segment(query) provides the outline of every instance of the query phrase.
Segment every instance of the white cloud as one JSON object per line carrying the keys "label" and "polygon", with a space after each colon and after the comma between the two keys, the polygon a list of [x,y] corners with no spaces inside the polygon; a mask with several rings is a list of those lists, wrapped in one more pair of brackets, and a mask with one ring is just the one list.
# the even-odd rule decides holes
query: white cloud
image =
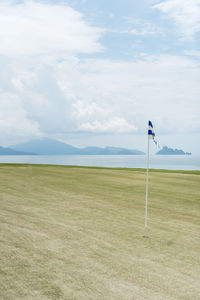
{"label": "white cloud", "polygon": [[86,118],[100,117],[105,117],[105,116],[110,114],[112,112],[111,108],[110,110],[104,110],[106,109],[101,106],[100,107],[100,103],[98,104],[92,101],[93,100],[87,102],[86,100],[77,100],[75,96],[74,98],[75,100],[74,102],[76,103],[72,104],[72,105],[74,112],[74,116],[76,117],[85,119]]}
{"label": "white cloud", "polygon": [[125,22],[129,25],[129,29],[123,32],[125,33],[140,36],[149,36],[163,35],[163,30],[149,21],[148,22],[144,22],[144,20],[140,20],[133,18],[125,18]]}
{"label": "white cloud", "polygon": [[[138,133],[146,131],[146,123],[149,118],[158,124],[159,132],[195,132],[200,130],[199,111],[199,102],[200,88],[199,83],[200,73],[199,63],[190,57],[181,57],[166,55],[150,56],[146,54],[131,62],[94,59],[89,59],[81,61],[71,56],[59,61],[50,57],[46,60],[33,60],[31,65],[29,60],[15,62],[6,77],[0,98],[1,108],[1,119],[0,128],[1,136],[4,141],[15,137],[22,139],[42,135],[54,136],[59,135],[60,138],[68,133],[90,132],[95,133],[124,133],[133,132],[138,127]],[[0,75],[4,74],[6,70],[0,70]]]}
{"label": "white cloud", "polygon": [[188,50],[184,52],[186,55],[191,56],[198,58],[200,58],[200,51],[196,50]]}
{"label": "white cloud", "polygon": [[[146,123],[149,118],[159,124],[159,132],[194,132],[200,129],[199,113],[199,102],[200,88],[199,83],[200,73],[199,63],[190,58],[162,55],[157,57],[146,55],[131,62],[90,59],[82,61],[70,57],[60,61],[48,59],[47,63],[34,61],[34,68],[27,62],[16,64],[6,81],[11,86],[9,94],[4,93],[0,100],[4,108],[1,115],[1,133],[10,131],[17,136],[27,136],[30,130],[30,136],[42,134],[47,135],[63,135],[67,133],[85,131],[96,133],[109,132],[121,133],[126,132],[133,132],[137,127],[139,134],[146,129]],[[7,118],[5,112],[6,108],[11,117]],[[11,118],[16,114],[16,118],[14,124]],[[13,129],[16,123],[15,132]]]}
{"label": "white cloud", "polygon": [[40,124],[35,121],[29,119],[25,110],[19,97],[13,94],[9,93],[0,93],[0,101],[1,105],[0,114],[0,130],[1,142],[8,142],[6,143],[12,142],[16,140],[22,140],[33,137],[38,137],[42,136],[40,129]]}
{"label": "white cloud", "polygon": [[[71,101],[74,120],[76,119],[77,129],[79,128],[90,131],[111,130],[111,120],[119,121],[118,117],[124,120],[133,128],[138,126],[140,133],[145,127],[146,121],[150,117],[160,123],[160,131],[166,132],[181,131],[191,131],[195,128],[199,128],[199,119],[196,113],[198,111],[200,90],[198,79],[200,77],[199,62],[189,58],[168,55],[152,56],[148,56],[147,54],[132,62],[101,60],[87,60],[84,62],[80,62],[68,73],[68,69],[64,62],[61,65],[57,77],[67,98],[71,97]],[[114,129],[119,132],[118,128],[115,123]],[[126,126],[122,126],[126,132],[127,130]],[[104,122],[108,123],[107,127]],[[187,118],[188,122],[184,122]]]}
{"label": "white cloud", "polygon": [[163,0],[153,6],[154,8],[158,9],[165,14],[174,21],[177,26],[181,36],[184,39],[193,38],[195,34],[196,33],[200,32],[200,1],[198,0]]}
{"label": "white cloud", "polygon": [[33,1],[24,1],[20,3],[8,2],[0,3],[0,39],[1,41],[0,54],[13,56],[20,55],[30,55],[54,53],[63,53],[67,52],[76,53],[93,53],[102,50],[102,48],[98,40],[103,31],[102,29],[93,27],[87,25],[83,18],[83,15],[72,8],[68,6],[59,4],[45,4]]}
{"label": "white cloud", "polygon": [[111,132],[118,133],[126,133],[130,132],[137,131],[137,128],[134,126],[128,123],[125,119],[117,117],[114,118],[110,120],[99,121],[89,122],[81,124],[79,129],[85,131],[100,133],[107,133],[105,132],[113,133]]}

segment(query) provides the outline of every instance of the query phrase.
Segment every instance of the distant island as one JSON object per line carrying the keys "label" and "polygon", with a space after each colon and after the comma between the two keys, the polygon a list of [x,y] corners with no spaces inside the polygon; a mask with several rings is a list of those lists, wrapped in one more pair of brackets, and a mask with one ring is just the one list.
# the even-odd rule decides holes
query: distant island
{"label": "distant island", "polygon": [[185,152],[182,150],[169,148],[166,146],[164,146],[161,150],[156,153],[158,155],[190,155],[193,153],[189,152]]}
{"label": "distant island", "polygon": [[0,155],[36,155],[35,153],[31,152],[18,151],[10,148],[2,147],[0,145]]}
{"label": "distant island", "polygon": [[[97,147],[92,147],[78,148],[73,146],[53,139],[45,138],[43,139],[32,140],[28,142],[15,145],[11,147],[13,151],[17,151],[22,153],[24,153],[20,155],[31,155],[30,153],[36,154],[39,155],[144,155],[145,153],[139,150],[128,149],[124,148],[116,147],[107,147],[103,148]],[[4,155],[9,155],[8,153],[4,153]],[[14,155],[18,155],[16,154],[11,154]]]}

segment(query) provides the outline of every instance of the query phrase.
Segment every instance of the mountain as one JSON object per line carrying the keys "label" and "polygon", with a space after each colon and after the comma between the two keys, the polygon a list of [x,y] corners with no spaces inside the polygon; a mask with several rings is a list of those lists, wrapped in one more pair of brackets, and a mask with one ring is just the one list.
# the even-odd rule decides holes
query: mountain
{"label": "mountain", "polygon": [[32,151],[40,155],[54,155],[73,154],[79,154],[79,149],[70,145],[51,139],[47,138],[43,138],[45,139],[37,140],[32,140],[28,142],[19,144],[11,147],[14,149],[20,151]]}
{"label": "mountain", "polygon": [[161,150],[156,153],[156,154],[161,155],[190,155],[193,154],[189,152],[185,152],[182,150],[169,148],[166,146],[164,146]]}
{"label": "mountain", "polygon": [[95,147],[85,147],[87,148],[80,149],[82,155],[141,155],[145,154],[144,152],[137,150],[132,150],[123,148],[113,147],[107,147],[103,148]]}
{"label": "mountain", "polygon": [[10,148],[2,147],[0,145],[0,155],[37,155],[34,153],[30,152],[26,152],[14,150]]}
{"label": "mountain", "polygon": [[25,143],[12,146],[12,148],[18,151],[21,151],[34,152],[40,155],[140,155],[144,154],[144,152],[137,150],[132,150],[123,148],[111,147],[102,148],[98,147],[94,147],[78,148],[52,139],[46,138],[45,138],[41,140],[33,140]]}

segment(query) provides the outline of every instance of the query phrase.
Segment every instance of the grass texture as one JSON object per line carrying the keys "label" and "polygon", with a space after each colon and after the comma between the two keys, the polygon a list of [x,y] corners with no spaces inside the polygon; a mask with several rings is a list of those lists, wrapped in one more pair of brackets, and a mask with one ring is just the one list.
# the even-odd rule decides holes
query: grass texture
{"label": "grass texture", "polygon": [[146,175],[143,169],[122,169],[54,166],[1,164],[0,171],[0,299],[35,299],[98,300],[160,299],[200,299],[200,220],[199,216],[200,208],[200,171],[188,172],[150,171],[149,180],[148,238],[143,238],[144,232],[145,186]]}

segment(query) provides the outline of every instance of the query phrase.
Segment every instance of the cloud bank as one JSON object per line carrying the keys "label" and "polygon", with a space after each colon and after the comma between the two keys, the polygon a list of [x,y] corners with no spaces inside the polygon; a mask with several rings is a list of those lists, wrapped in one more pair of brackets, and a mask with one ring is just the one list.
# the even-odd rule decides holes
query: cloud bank
{"label": "cloud bank", "polygon": [[73,53],[92,53],[103,50],[101,44],[99,43],[99,39],[103,31],[102,29],[89,26],[84,20],[83,15],[72,8],[68,6],[59,4],[44,4],[33,1],[25,1],[21,3],[11,2],[4,2],[0,4],[0,37],[1,41],[0,54],[8,56],[48,54],[54,53],[63,53],[68,52]]}
{"label": "cloud bank", "polygon": [[169,18],[173,20],[177,27],[180,34],[183,39],[189,39],[193,38],[195,34],[200,32],[200,1],[198,0],[164,0],[166,1],[161,1],[153,6],[156,9],[158,9],[163,13]]}
{"label": "cloud bank", "polygon": [[[41,3],[33,1],[26,1],[20,3],[6,2],[0,3],[0,36],[1,40],[0,55],[0,62],[2,67],[0,71],[0,101],[1,105],[0,118],[0,133],[2,141],[5,145],[35,137],[50,136],[68,140],[66,135],[71,134],[81,135],[86,133],[95,135],[104,134],[143,134],[146,129],[146,123],[150,116],[159,126],[160,133],[187,132],[196,132],[200,131],[199,110],[199,102],[200,88],[199,84],[200,72],[198,59],[188,54],[180,56],[171,54],[153,55],[143,53],[129,61],[119,60],[103,59],[96,57],[88,58],[91,54],[99,53],[105,49],[100,42],[105,30],[90,25],[81,13],[66,5]],[[177,7],[169,1],[158,2],[155,7],[167,14],[171,14],[179,8],[180,1],[176,1]],[[191,30],[192,34],[197,30],[196,25]]]}

